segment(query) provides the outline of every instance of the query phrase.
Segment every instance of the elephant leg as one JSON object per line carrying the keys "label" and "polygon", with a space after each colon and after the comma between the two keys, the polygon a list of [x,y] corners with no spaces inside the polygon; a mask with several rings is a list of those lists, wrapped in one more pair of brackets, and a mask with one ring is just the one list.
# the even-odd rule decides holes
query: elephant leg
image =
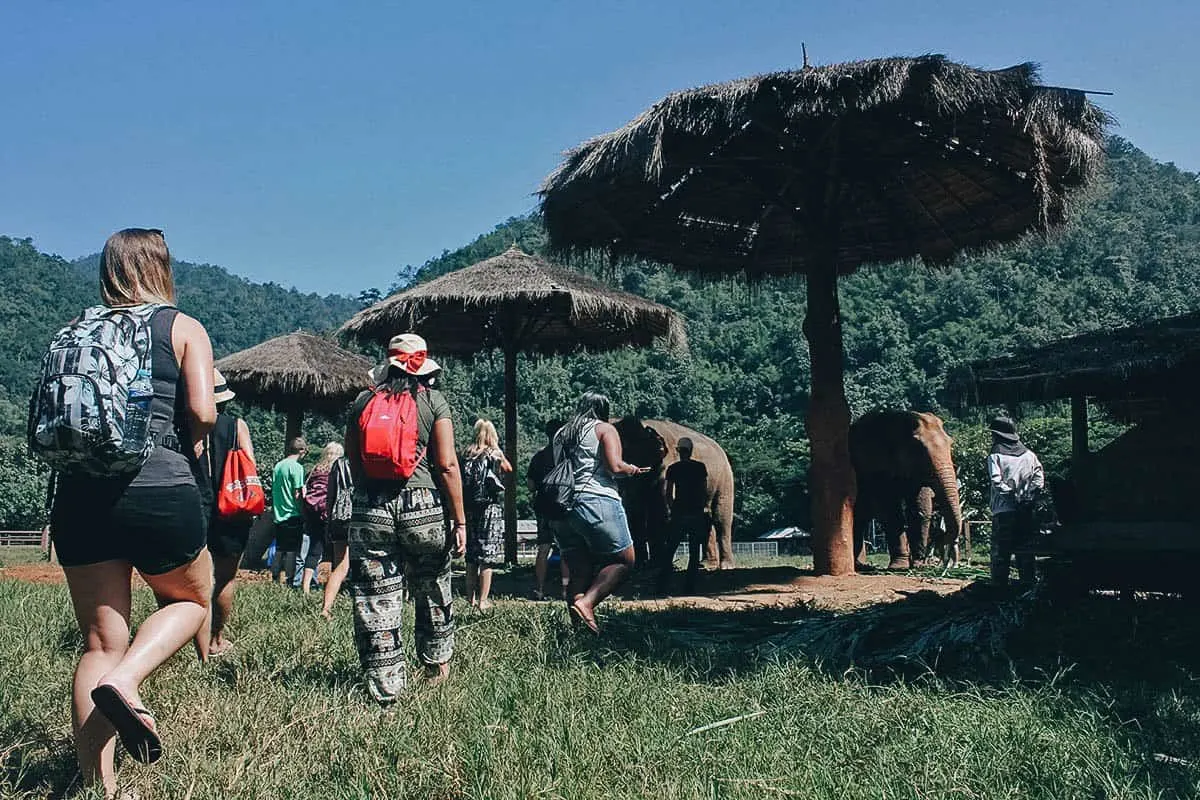
{"label": "elephant leg", "polygon": [[910,495],[906,503],[906,533],[912,560],[915,564],[921,564],[927,559],[929,552],[930,532],[933,508],[934,492],[931,487],[920,487],[916,492]]}
{"label": "elephant leg", "polygon": [[856,567],[862,568],[869,566],[867,559],[866,536],[873,516],[869,494],[860,485],[860,491],[854,509],[854,539],[853,543]]}
{"label": "elephant leg", "polygon": [[911,558],[907,538],[904,534],[904,512],[901,504],[898,500],[889,504],[887,509],[883,516],[883,523],[890,557],[888,569],[908,569],[911,565]]}
{"label": "elephant leg", "polygon": [[717,566],[721,569],[731,569],[735,567],[732,538],[733,504],[733,493],[722,491],[714,495],[710,502],[710,526],[706,541],[706,559],[710,565]]}

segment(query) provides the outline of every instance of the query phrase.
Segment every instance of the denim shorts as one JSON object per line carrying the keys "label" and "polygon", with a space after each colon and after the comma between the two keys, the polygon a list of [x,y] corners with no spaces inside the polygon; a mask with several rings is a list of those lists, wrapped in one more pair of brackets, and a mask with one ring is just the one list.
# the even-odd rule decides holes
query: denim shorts
{"label": "denim shorts", "polygon": [[582,493],[576,495],[574,505],[556,532],[559,549],[562,553],[585,548],[591,555],[601,556],[615,555],[633,544],[625,511],[619,499],[601,495]]}

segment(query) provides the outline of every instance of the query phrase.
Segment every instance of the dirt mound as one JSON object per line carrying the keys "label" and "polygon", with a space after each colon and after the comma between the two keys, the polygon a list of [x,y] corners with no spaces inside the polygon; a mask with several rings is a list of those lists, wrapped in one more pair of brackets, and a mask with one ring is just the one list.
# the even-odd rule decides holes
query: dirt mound
{"label": "dirt mound", "polygon": [[[957,591],[970,582],[962,579],[925,577],[884,572],[835,578],[814,576],[811,571],[791,566],[771,566],[705,572],[698,578],[702,594],[645,599],[626,599],[618,601],[624,607],[649,610],[686,607],[722,610],[756,607],[783,608],[806,604],[819,608],[840,611],[896,601],[917,592],[930,591],[940,594],[949,594]],[[13,565],[0,569],[0,578],[43,584],[62,584],[64,580],[62,567],[47,563]],[[508,593],[518,596],[524,585],[506,575],[497,575],[495,590],[498,600],[503,601]],[[270,572],[239,570],[239,580],[249,583],[270,582]],[[325,577],[328,565],[322,564],[321,578]],[[135,573],[134,586],[143,585]]]}
{"label": "dirt mound", "polygon": [[917,592],[930,591],[940,594],[948,594],[958,591],[968,584],[967,580],[882,573],[838,577],[816,576],[811,572],[794,567],[766,567],[706,573],[701,580],[705,593],[701,595],[679,596],[657,599],[623,601],[622,605],[633,608],[648,608],[696,607],[715,610],[754,606],[776,607],[780,608],[806,604],[830,610],[845,610],[883,603],[895,602]]}

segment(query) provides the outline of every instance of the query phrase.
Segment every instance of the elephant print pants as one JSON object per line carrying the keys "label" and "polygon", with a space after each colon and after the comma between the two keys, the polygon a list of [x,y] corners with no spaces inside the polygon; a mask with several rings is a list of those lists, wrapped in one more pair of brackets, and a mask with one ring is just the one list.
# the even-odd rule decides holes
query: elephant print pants
{"label": "elephant print pants", "polygon": [[407,685],[407,667],[401,643],[405,583],[415,603],[415,641],[417,657],[427,666],[448,662],[454,649],[450,559],[446,527],[440,495],[434,489],[414,488],[377,491],[356,491],[348,534],[350,557],[350,588],[353,599],[355,642],[370,693],[380,703],[392,702]]}
{"label": "elephant print pants", "polygon": [[1032,509],[1019,509],[1015,511],[999,512],[992,514],[992,535],[990,567],[992,583],[997,586],[1005,586],[1009,585],[1010,563],[1015,552],[1018,571],[1019,581],[1024,585],[1032,585],[1035,579],[1035,560],[1032,553],[1022,552],[1034,543],[1035,526]]}

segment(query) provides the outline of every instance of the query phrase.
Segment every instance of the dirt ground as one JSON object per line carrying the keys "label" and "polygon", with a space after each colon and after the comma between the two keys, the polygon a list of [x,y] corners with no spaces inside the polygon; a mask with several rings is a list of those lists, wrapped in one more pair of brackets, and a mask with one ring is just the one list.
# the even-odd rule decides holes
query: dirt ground
{"label": "dirt ground", "polygon": [[[769,566],[741,568],[703,573],[699,581],[702,594],[648,599],[624,599],[619,602],[626,607],[652,610],[680,607],[733,610],[754,607],[781,608],[805,604],[832,610],[845,610],[900,600],[915,592],[930,591],[942,594],[954,593],[970,582],[962,579],[929,577],[885,572],[836,578],[814,576],[811,571],[792,566]],[[34,583],[60,584],[64,581],[62,568],[46,563],[14,565],[0,569],[0,577]],[[497,600],[503,601],[507,596],[524,597],[526,592],[519,587],[528,582],[528,569],[510,575],[497,575],[495,589]],[[242,570],[239,577],[246,582],[267,582],[269,573]],[[635,580],[633,596],[637,597]],[[135,585],[141,582],[135,577]]]}
{"label": "dirt ground", "polygon": [[701,576],[701,595],[622,601],[628,607],[654,609],[676,607],[693,607],[713,610],[755,607],[773,607],[780,608],[806,604],[832,610],[845,610],[900,600],[915,592],[931,590],[939,594],[951,594],[970,582],[960,579],[927,577],[885,572],[839,577],[815,576],[811,571],[789,566],[747,568],[707,573]]}

